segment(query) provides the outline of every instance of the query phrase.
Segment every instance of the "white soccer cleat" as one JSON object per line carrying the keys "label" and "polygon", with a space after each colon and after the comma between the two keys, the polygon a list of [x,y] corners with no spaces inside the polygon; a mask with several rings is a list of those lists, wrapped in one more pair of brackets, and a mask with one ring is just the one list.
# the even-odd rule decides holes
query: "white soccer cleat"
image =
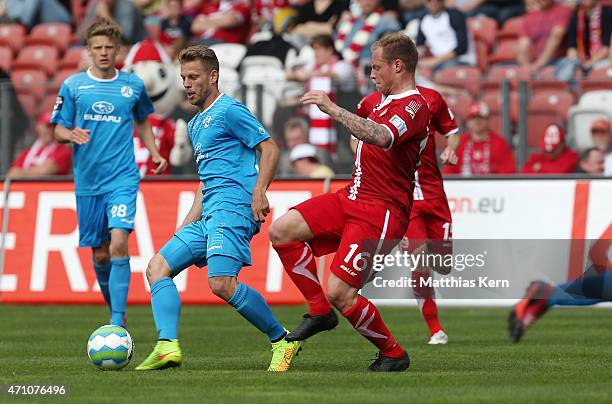
{"label": "white soccer cleat", "polygon": [[448,335],[442,330],[441,330],[432,335],[428,343],[430,345],[447,344],[448,342]]}

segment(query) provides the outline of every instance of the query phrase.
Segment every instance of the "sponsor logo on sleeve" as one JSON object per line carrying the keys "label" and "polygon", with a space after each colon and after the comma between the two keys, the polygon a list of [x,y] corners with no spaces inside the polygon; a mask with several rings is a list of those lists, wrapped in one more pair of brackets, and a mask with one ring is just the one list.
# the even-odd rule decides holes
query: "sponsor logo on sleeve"
{"label": "sponsor logo on sleeve", "polygon": [[398,131],[400,138],[407,130],[406,122],[397,115],[393,115],[390,119],[389,121]]}
{"label": "sponsor logo on sleeve", "polygon": [[53,110],[55,111],[59,111],[62,109],[64,100],[63,96],[57,96],[54,106]]}

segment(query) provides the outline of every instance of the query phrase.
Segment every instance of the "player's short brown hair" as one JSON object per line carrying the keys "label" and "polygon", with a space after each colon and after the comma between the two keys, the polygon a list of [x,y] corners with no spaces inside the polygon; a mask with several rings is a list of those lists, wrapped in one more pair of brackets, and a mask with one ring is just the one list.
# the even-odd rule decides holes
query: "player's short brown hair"
{"label": "player's short brown hair", "polygon": [[108,19],[101,17],[96,17],[92,22],[88,28],[86,32],[86,39],[88,44],[90,43],[90,39],[95,36],[105,36],[111,39],[113,43],[119,45],[121,37],[121,32],[119,27]]}
{"label": "player's short brown hair", "polygon": [[371,48],[373,52],[377,48],[382,48],[382,57],[386,62],[390,63],[397,59],[401,60],[410,74],[414,75],[418,61],[418,52],[415,43],[410,38],[403,34],[399,33],[390,33],[385,35],[379,40],[374,43]]}
{"label": "player's short brown hair", "polygon": [[195,46],[190,46],[182,50],[178,56],[179,62],[181,65],[185,63],[193,61],[198,60],[202,63],[204,67],[207,72],[211,72],[213,70],[219,71],[219,62],[217,57],[214,51],[207,46],[199,45],[193,45]]}

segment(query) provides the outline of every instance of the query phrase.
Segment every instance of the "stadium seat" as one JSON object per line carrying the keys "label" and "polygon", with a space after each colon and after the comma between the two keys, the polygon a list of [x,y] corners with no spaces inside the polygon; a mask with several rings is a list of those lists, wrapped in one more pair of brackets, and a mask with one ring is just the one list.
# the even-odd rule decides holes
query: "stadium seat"
{"label": "stadium seat", "polygon": [[40,113],[49,112],[49,113],[53,112],[54,106],[57,99],[57,94],[53,94],[49,93],[45,98],[40,107],[38,111],[39,115]]}
{"label": "stadium seat", "polygon": [[443,94],[444,98],[452,112],[454,113],[460,127],[465,123],[466,118],[468,109],[470,105],[474,102],[474,98],[470,94],[469,92],[465,91],[458,94],[447,95]]}
{"label": "stadium seat", "polygon": [[12,65],[13,70],[20,69],[38,69],[44,71],[49,78],[55,73],[58,63],[58,51],[56,47],[38,45],[36,46],[32,46],[22,49]]}
{"label": "stadium seat", "polygon": [[65,79],[66,79],[73,74],[77,72],[77,70],[72,68],[62,69],[57,71],[57,72],[53,77],[49,85],[48,90],[48,94],[57,94],[61,86]]}
{"label": "stadium seat", "polygon": [[483,15],[478,15],[480,16],[468,18],[467,22],[469,31],[471,32],[476,42],[477,41],[482,40],[489,46],[489,50],[493,46],[497,33],[497,23],[493,18],[487,17]]}
{"label": "stadium seat", "polygon": [[22,25],[18,24],[0,24],[0,45],[7,46],[11,48],[14,54],[16,54],[20,51],[23,46],[26,34],[26,30]]}
{"label": "stadium seat", "polygon": [[[489,122],[491,129],[502,135],[503,133],[502,119],[503,107],[503,101],[501,91],[494,92],[490,91],[483,95],[482,100],[490,109],[490,115]],[[518,120],[518,113],[519,105],[517,92],[510,92],[510,120],[512,124],[516,124]]]}
{"label": "stadium seat", "polygon": [[520,80],[530,80],[530,73],[526,70],[517,66],[496,66],[491,68],[486,79],[482,84],[484,92],[496,92],[500,90],[502,80],[508,80],[513,90],[517,88]]}
{"label": "stadium seat", "polygon": [[219,89],[226,94],[234,98],[239,98],[241,90],[241,85],[239,73],[234,69],[228,68],[220,65],[219,78]]}
{"label": "stadium seat", "polygon": [[582,150],[592,146],[592,142],[590,134],[590,128],[593,121],[600,118],[604,118],[612,121],[612,90],[601,90],[584,93],[580,98],[578,104],[573,106],[569,109],[568,120],[568,139],[572,145]]}
{"label": "stadium seat", "polygon": [[[285,82],[285,72],[279,59],[274,57],[262,56],[251,56],[244,59],[241,68],[242,83],[246,86],[246,105],[253,111],[260,116],[263,124],[267,127],[272,127],[272,117],[278,103],[281,99]],[[257,111],[257,85],[262,85],[263,94],[262,111]]]}
{"label": "stadium seat", "polygon": [[488,60],[489,65],[500,63],[516,63],[516,58],[517,40],[513,39],[498,43],[493,52],[489,57]]}
{"label": "stadium seat", "polygon": [[13,59],[13,52],[11,48],[7,46],[0,46],[0,69],[1,69],[6,72],[10,72]]}
{"label": "stadium seat", "polygon": [[496,38],[498,45],[502,43],[510,40],[511,41],[515,40],[519,38],[522,32],[523,21],[523,17],[519,16],[519,17],[510,18],[505,22],[503,26],[498,32]]}
{"label": "stadium seat", "polygon": [[86,48],[81,46],[72,47],[67,50],[63,58],[59,61],[58,69],[77,69],[86,52]]}
{"label": "stadium seat", "polygon": [[478,67],[482,73],[488,71],[489,62],[489,58],[490,48],[487,43],[480,39],[476,39],[475,44],[477,60]]}
{"label": "stadium seat", "polygon": [[449,68],[441,71],[435,75],[434,80],[437,83],[450,87],[462,88],[470,92],[473,97],[477,97],[480,89],[481,74],[479,69],[474,67],[460,66]]}
{"label": "stadium seat", "polygon": [[16,92],[20,96],[30,96],[34,98],[36,102],[41,102],[47,92],[48,81],[46,75],[39,70],[13,70],[11,74],[11,79]]}
{"label": "stadium seat", "polygon": [[232,69],[237,69],[245,55],[247,50],[246,46],[241,44],[223,43],[225,44],[216,44],[211,46],[211,49],[213,49],[217,56],[221,64],[224,67]]}
{"label": "stadium seat", "polygon": [[570,91],[568,87],[568,82],[560,80],[548,79],[538,79],[536,80],[532,80],[528,82],[528,86],[531,92],[532,97],[544,92],[554,92],[558,91],[567,93]]}
{"label": "stadium seat", "polygon": [[592,70],[588,76],[580,81],[580,85],[583,93],[599,90],[608,90],[612,89],[612,67],[608,67]]}
{"label": "stadium seat", "polygon": [[71,40],[71,28],[69,24],[55,23],[43,23],[35,26],[27,37],[25,42],[26,46],[39,45],[47,45],[56,47],[61,55],[63,54],[67,48]]}
{"label": "stadium seat", "polygon": [[563,127],[566,127],[566,119],[569,108],[574,104],[574,98],[570,93],[560,90],[552,90],[535,95],[531,98],[528,105],[528,119],[527,123],[528,143],[528,147],[537,147],[540,141],[541,135],[547,126],[554,123]]}

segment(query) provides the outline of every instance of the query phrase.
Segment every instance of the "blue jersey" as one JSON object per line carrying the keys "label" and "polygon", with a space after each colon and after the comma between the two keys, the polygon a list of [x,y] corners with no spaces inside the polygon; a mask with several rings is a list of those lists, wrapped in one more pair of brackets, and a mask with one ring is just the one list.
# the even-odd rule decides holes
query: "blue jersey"
{"label": "blue jersey", "polygon": [[255,148],[258,144],[270,137],[261,124],[243,104],[222,93],[207,109],[197,114],[188,124],[188,132],[193,148],[200,180],[203,184],[203,218],[220,209],[236,212],[254,221],[251,209],[252,194],[258,175],[258,163]]}
{"label": "blue jersey", "polygon": [[139,182],[139,173],[135,162],[133,140],[134,117],[139,121],[144,121],[153,110],[153,105],[146,93],[143,81],[134,74],[121,71],[117,71],[115,78],[106,80],[95,78],[89,71],[75,74],[66,79],[60,89],[51,120],[53,124],[59,124],[69,129],[77,127],[90,130],[88,143],[74,146],[73,168],[75,180],[75,193],[82,196],[104,194],[120,187],[137,187]]}

